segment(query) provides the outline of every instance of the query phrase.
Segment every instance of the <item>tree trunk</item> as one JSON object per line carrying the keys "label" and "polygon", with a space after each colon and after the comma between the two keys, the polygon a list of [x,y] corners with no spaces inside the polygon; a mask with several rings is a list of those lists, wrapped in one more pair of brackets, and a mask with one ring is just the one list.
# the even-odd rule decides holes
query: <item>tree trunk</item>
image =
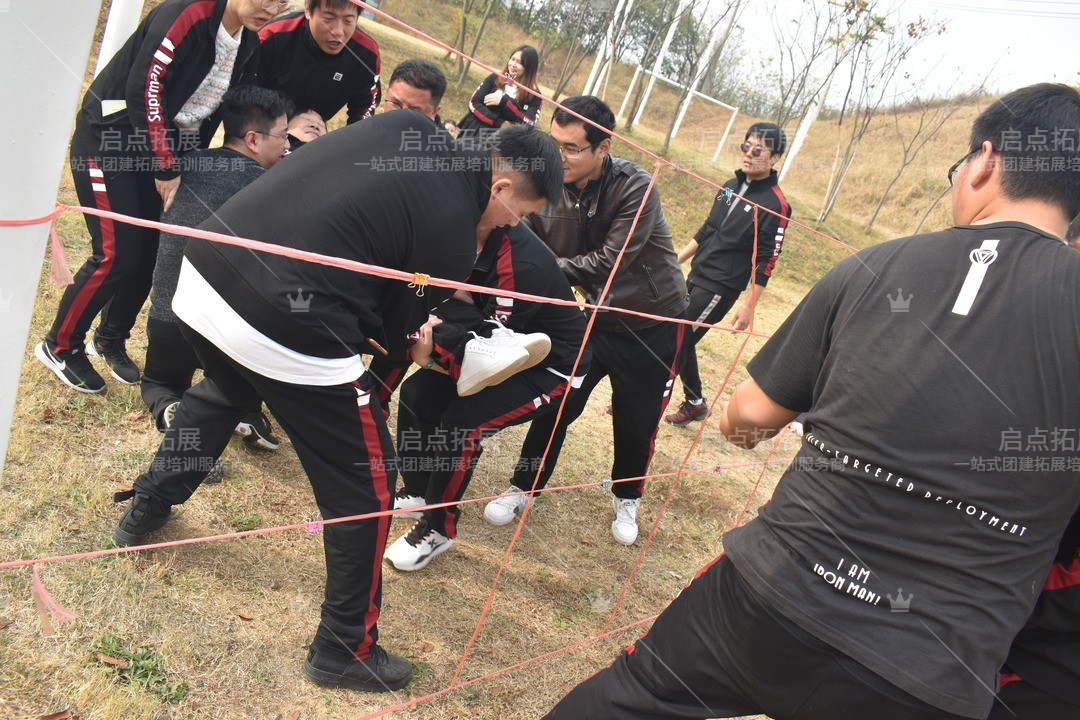
{"label": "tree trunk", "polygon": [[945,186],[934,200],[922,216],[912,231],[912,234],[918,234],[924,223],[944,196],[948,193],[952,186]]}
{"label": "tree trunk", "polygon": [[873,227],[877,217],[893,187],[900,178],[908,164],[905,162],[887,185],[876,206],[874,211],[867,225],[868,229]]}
{"label": "tree trunk", "polygon": [[[489,0],[473,43],[469,56],[475,59],[479,44],[492,9],[497,0]],[[459,88],[463,85],[467,77],[471,64],[466,61],[457,82]]]}
{"label": "tree trunk", "polygon": [[[472,0],[462,0],[461,20],[457,36],[451,46],[453,48],[459,51],[463,52],[467,31],[467,16],[472,4]],[[456,71],[460,72],[461,68],[467,65],[460,56],[456,56]],[[444,62],[455,54],[448,50],[443,58]]]}

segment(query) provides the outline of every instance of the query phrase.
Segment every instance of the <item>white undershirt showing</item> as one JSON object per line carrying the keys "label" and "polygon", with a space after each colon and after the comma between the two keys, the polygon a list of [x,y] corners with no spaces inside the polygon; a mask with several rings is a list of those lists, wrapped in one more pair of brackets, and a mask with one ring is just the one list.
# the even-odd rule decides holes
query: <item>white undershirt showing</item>
{"label": "white undershirt showing", "polygon": [[343,358],[323,358],[306,355],[281,344],[263,334],[244,320],[216,291],[184,257],[172,306],[175,315],[242,366],[265,377],[282,382],[301,385],[330,386],[354,381],[365,372],[365,365],[359,355]]}
{"label": "white undershirt showing", "polygon": [[240,44],[243,27],[238,30],[235,36],[230,36],[223,25],[219,25],[215,43],[215,57],[213,65],[204,80],[175,115],[174,122],[180,127],[186,130],[196,128],[205,120],[210,117],[220,104],[223,96],[229,88]]}

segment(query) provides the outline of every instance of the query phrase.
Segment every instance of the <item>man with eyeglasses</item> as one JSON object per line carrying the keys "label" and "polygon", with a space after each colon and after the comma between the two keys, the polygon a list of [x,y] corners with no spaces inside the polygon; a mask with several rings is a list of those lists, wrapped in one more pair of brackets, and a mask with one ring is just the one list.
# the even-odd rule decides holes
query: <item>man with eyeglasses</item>
{"label": "man with eyeglasses", "polygon": [[[181,186],[170,209],[163,214],[161,222],[196,228],[231,197],[278,163],[288,151],[287,122],[292,110],[292,102],[279,92],[249,84],[230,89],[224,96],[220,110],[224,134],[223,147],[192,152],[182,157]],[[182,395],[191,386],[194,373],[200,366],[193,350],[183,337],[176,317],[172,310],[172,302],[188,237],[163,231],[159,244],[148,313],[146,361],[141,384],[141,395],[159,431],[163,432],[171,426]],[[272,435],[269,421],[256,405],[238,427],[248,444],[270,450],[277,449],[279,440]]]}
{"label": "man with eyeglasses", "polygon": [[[532,228],[558,257],[558,264],[572,286],[583,288],[590,303],[599,304],[601,290],[613,274],[603,305],[670,318],[683,318],[687,304],[686,289],[656,187],[650,188],[650,174],[631,162],[610,155],[614,115],[604,102],[593,96],[569,97],[553,115],[550,132],[561,152],[565,184],[560,198],[529,218]],[[668,402],[684,326],[620,312],[598,311],[591,337],[592,363],[580,389],[568,398],[561,421],[556,426],[554,413],[535,420],[528,431],[511,485],[485,508],[485,519],[496,525],[508,524],[531,500],[527,491],[544,488],[554,472],[568,426],[580,416],[592,391],[604,377],[610,378],[614,447],[611,474],[613,515],[611,534],[618,543],[631,546],[638,536],[637,512],[654,449],[656,431]],[[538,477],[536,472],[553,431],[555,436]],[[571,112],[596,124],[586,124]],[[625,250],[616,267],[616,259],[625,245]]]}
{"label": "man with eyeglasses", "polygon": [[[736,310],[732,325],[735,330],[745,330],[750,326],[756,304],[760,301],[780,255],[791,208],[779,186],[775,166],[786,148],[786,134],[776,124],[760,122],[750,126],[740,147],[741,166],[716,196],[711,212],[694,237],[678,255],[680,263],[692,258],[691,270],[687,279],[689,294],[688,318],[701,323],[717,324],[725,317],[752,279],[751,297]],[[684,400],[676,412],[665,416],[665,421],[681,427],[708,415],[696,354],[696,345],[708,331],[708,327],[688,327],[679,372],[683,382]]]}
{"label": "man with eyeglasses", "polygon": [[289,132],[295,149],[307,139],[325,133],[327,124],[344,106],[348,108],[347,123],[351,124],[373,115],[380,102],[380,53],[376,41],[358,28],[359,7],[348,0],[305,0],[303,11],[287,14],[267,24],[259,33],[261,42],[257,83],[278,90],[291,98],[300,112],[290,120]]}
{"label": "man with eyeglasses", "polygon": [[[76,119],[70,154],[72,178],[81,205],[153,221],[159,220],[180,187],[180,157],[187,152],[208,146],[219,121],[214,114],[225,92],[250,72],[258,44],[257,33],[274,15],[257,0],[167,0],[151,10],[130,37],[90,85]],[[92,252],[62,296],[53,324],[43,341],[34,348],[35,356],[69,388],[82,393],[104,393],[106,383],[86,355],[101,356],[117,381],[133,385],[141,380],[141,369],[126,352],[126,341],[149,292],[158,242],[158,231],[86,214]],[[86,336],[99,312],[101,319],[89,344]]]}
{"label": "man with eyeglasses", "polygon": [[821,279],[746,367],[750,378],[736,388],[723,411],[719,428],[735,444],[749,448],[776,434],[800,412],[807,412],[802,446],[757,517],[723,536],[724,554],[704,568],[657,618],[649,632],[606,669],[575,688],[547,718],[715,718],[761,714],[794,720],[873,717],[877,720],[949,720],[987,717],[998,689],[997,676],[1013,639],[1031,614],[1067,526],[1080,506],[1077,431],[1080,426],[1080,302],[1080,255],[1062,242],[1069,221],[1080,212],[1080,91],[1067,85],[1041,84],[1019,89],[989,104],[973,123],[966,154],[952,181],[953,228],[871,246],[842,261]]}

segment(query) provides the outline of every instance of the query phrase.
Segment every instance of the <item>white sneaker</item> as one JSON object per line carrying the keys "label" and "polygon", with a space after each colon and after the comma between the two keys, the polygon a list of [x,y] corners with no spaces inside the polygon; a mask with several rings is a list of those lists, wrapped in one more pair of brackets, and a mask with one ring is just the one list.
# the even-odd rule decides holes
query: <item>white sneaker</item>
{"label": "white sneaker", "polygon": [[533,497],[529,494],[524,492],[515,486],[511,485],[496,498],[487,504],[484,511],[484,519],[492,525],[501,526],[508,524],[524,511],[531,504]]}
{"label": "white sneaker", "polygon": [[423,515],[420,511],[412,512],[413,509],[427,505],[426,500],[422,497],[411,495],[403,489],[395,493],[393,510],[410,510],[410,512],[398,513],[395,517],[408,518],[419,518]]}
{"label": "white sneaker", "polygon": [[426,519],[421,518],[411,530],[392,544],[385,552],[384,559],[400,571],[416,571],[422,569],[435,557],[449,549],[455,541],[430,528]]}
{"label": "white sneaker", "polygon": [[550,337],[544,333],[519,333],[507,328],[494,318],[486,321],[494,324],[498,327],[492,331],[489,340],[499,346],[504,347],[522,347],[529,352],[529,360],[519,371],[533,367],[543,361],[550,352],[551,346]]}
{"label": "white sneaker", "polygon": [[802,423],[797,421],[792,421],[790,424],[791,431],[801,437],[804,435],[804,428]]}
{"label": "white sneaker", "polygon": [[474,394],[488,387],[499,383],[522,369],[531,357],[524,347],[506,346],[482,337],[476,336],[466,343],[457,388],[458,395],[464,397]]}
{"label": "white sneaker", "polygon": [[626,545],[631,545],[636,541],[638,534],[638,526],[636,517],[639,501],[638,499],[625,499],[612,496],[612,500],[615,516],[611,526],[612,535],[617,542]]}

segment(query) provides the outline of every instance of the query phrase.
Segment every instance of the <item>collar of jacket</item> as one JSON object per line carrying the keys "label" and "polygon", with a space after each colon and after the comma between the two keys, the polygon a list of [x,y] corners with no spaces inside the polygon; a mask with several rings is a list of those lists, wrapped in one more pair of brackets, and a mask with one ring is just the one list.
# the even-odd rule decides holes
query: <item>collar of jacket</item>
{"label": "collar of jacket", "polygon": [[735,176],[739,183],[748,183],[748,189],[752,187],[775,185],[778,184],[778,174],[775,169],[771,169],[770,173],[767,177],[757,180],[747,181],[745,172],[741,169],[736,169]]}

